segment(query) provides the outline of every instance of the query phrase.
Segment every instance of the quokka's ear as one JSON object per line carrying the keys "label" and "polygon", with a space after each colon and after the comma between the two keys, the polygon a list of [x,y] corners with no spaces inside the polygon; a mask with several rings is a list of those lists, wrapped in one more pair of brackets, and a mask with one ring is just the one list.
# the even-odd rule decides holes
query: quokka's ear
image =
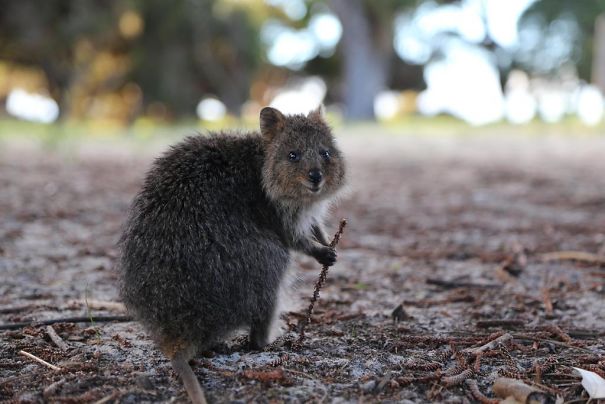
{"label": "quokka's ear", "polygon": [[278,110],[274,108],[270,107],[264,107],[260,112],[260,125],[261,133],[264,138],[269,141],[277,134],[283,130],[285,125],[285,118],[283,114]]}
{"label": "quokka's ear", "polygon": [[320,104],[317,108],[309,112],[307,116],[310,119],[323,121],[324,117],[324,109],[323,105]]}

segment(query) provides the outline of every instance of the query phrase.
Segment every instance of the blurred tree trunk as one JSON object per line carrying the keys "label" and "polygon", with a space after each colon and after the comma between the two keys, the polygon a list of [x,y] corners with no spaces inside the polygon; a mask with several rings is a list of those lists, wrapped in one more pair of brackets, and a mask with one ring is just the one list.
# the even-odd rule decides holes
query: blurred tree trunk
{"label": "blurred tree trunk", "polygon": [[[209,20],[207,24],[201,23],[193,24],[194,38],[194,61],[198,69],[202,71],[212,85],[217,97],[224,103],[228,111],[240,117],[242,106],[249,96],[249,90],[251,83],[251,70],[245,60],[242,60],[240,49],[245,49],[246,44],[249,40],[242,25],[227,20],[230,46],[226,46],[225,42],[207,40],[212,37],[212,33],[208,31]],[[203,17],[209,19],[208,14],[204,9],[197,21],[203,21]]]}
{"label": "blurred tree trunk", "polygon": [[393,54],[392,37],[392,15],[381,18],[377,15],[372,13],[363,0],[331,0],[330,5],[339,18],[343,27],[343,36],[341,42],[341,50],[343,57],[343,65],[344,81],[343,86],[345,105],[345,115],[347,119],[355,120],[374,119],[373,103],[377,94],[386,88],[389,75],[389,66]]}
{"label": "blurred tree trunk", "polygon": [[592,73],[592,83],[598,87],[603,94],[605,94],[605,13],[598,16],[595,22],[595,28],[593,50]]}

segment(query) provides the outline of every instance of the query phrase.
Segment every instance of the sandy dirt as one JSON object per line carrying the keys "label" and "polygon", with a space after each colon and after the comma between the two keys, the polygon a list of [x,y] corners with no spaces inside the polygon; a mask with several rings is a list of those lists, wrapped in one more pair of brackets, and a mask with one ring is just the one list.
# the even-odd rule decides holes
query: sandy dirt
{"label": "sandy dirt", "polygon": [[[330,271],[301,348],[292,345],[321,267],[308,257],[295,256],[292,271],[297,274],[291,311],[283,316],[290,331],[260,353],[247,351],[245,337],[240,335],[195,359],[193,366],[211,402],[379,402],[488,402],[494,395],[491,388],[496,378],[507,375],[569,401],[588,398],[572,365],[605,375],[605,265],[583,256],[546,253],[576,251],[605,256],[605,137],[516,136],[507,134],[462,136],[392,136],[343,132],[339,138],[350,165],[350,190],[331,219],[330,233],[336,229],[340,216],[350,221],[339,246],[339,261]],[[79,142],[68,147],[42,146],[17,140],[0,142],[0,325],[68,317],[121,315],[115,270],[116,242],[130,203],[153,157],[164,145],[138,147],[136,142]],[[157,351],[136,322],[89,322],[53,324],[53,329],[67,346],[62,349],[51,340],[47,326],[32,326],[0,331],[0,402],[139,402],[186,401],[184,390],[163,356]],[[18,352],[25,351],[61,368],[53,371]],[[500,337],[500,342],[481,351],[476,349]]]}

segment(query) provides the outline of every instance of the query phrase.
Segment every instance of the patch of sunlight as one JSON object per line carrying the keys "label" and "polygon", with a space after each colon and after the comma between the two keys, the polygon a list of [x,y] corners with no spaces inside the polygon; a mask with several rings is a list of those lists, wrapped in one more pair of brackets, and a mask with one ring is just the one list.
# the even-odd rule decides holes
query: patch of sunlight
{"label": "patch of sunlight", "polygon": [[446,47],[444,59],[427,64],[424,73],[427,89],[418,96],[418,108],[421,113],[427,115],[436,115],[440,113],[447,113],[464,120],[472,125],[481,125],[491,123],[502,119],[504,112],[504,102],[500,82],[499,72],[489,53],[481,48],[456,40],[451,40],[456,42]]}
{"label": "patch of sunlight", "polygon": [[204,121],[208,121],[212,122],[221,120],[226,116],[227,110],[225,104],[217,99],[213,98],[203,98],[198,104],[196,110],[197,116]]}
{"label": "patch of sunlight", "polygon": [[16,88],[11,91],[8,96],[6,102],[6,109],[8,113],[18,118],[30,121],[44,123],[51,123],[57,120],[59,113],[59,106],[52,98],[36,93],[30,93],[20,88]]}
{"label": "patch of sunlight", "polygon": [[592,85],[585,85],[580,88],[577,100],[577,112],[578,116],[583,123],[587,125],[592,126],[599,124],[603,120],[604,112],[604,98],[598,88]]}
{"label": "patch of sunlight", "polygon": [[319,76],[314,76],[288,85],[275,96],[269,105],[274,107],[286,114],[306,113],[318,107],[322,103],[327,91],[326,83]]}

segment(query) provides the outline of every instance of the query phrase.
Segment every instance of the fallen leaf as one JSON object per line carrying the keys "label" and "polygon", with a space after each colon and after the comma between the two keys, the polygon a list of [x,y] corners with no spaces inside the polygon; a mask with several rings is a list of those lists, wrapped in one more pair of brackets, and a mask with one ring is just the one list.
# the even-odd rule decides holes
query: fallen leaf
{"label": "fallen leaf", "polygon": [[605,379],[593,372],[578,368],[574,367],[575,370],[579,372],[582,377],[581,383],[589,395],[590,399],[601,399],[605,398]]}

